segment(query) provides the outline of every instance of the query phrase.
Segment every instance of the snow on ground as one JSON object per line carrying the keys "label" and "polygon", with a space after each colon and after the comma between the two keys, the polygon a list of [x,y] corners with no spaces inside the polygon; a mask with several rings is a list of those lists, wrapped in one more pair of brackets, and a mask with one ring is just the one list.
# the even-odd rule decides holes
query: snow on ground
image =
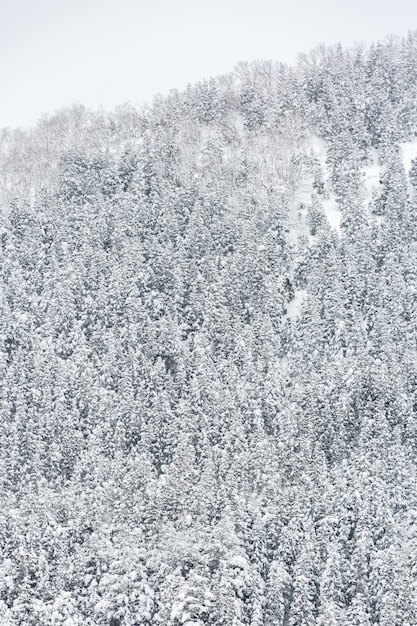
{"label": "snow on ground", "polygon": [[294,324],[296,319],[300,316],[301,312],[301,308],[307,293],[306,290],[298,289],[300,290],[295,290],[294,294],[294,298],[288,303],[286,317]]}
{"label": "snow on ground", "polygon": [[[400,151],[407,176],[408,176],[411,168],[411,163],[417,156],[417,140],[412,142],[404,142],[400,144]],[[408,192],[411,198],[415,198],[415,191],[410,181],[408,184]]]}
{"label": "snow on ground", "polygon": [[[374,195],[380,188],[381,165],[379,163],[378,151],[374,148],[371,152],[371,161],[370,165],[363,168],[364,182],[364,189],[365,193],[364,200],[368,207]],[[400,143],[400,152],[406,173],[408,174],[410,170],[412,160],[417,157],[417,140],[413,141]],[[382,219],[379,216],[373,216],[377,221]],[[414,192],[410,183],[409,188],[409,192]]]}
{"label": "snow on ground", "polygon": [[325,170],[326,167],[326,161],[327,153],[325,140],[321,138],[316,135],[313,135],[310,140],[310,145],[312,149],[315,156],[319,159],[320,163]]}
{"label": "snow on ground", "polygon": [[408,173],[411,167],[411,161],[417,157],[417,140],[410,142],[404,142],[400,144],[400,150],[405,169],[408,175]]}
{"label": "snow on ground", "polygon": [[303,235],[309,239],[311,239],[309,228],[307,223],[306,214],[306,210],[294,211],[292,209],[292,213],[289,224],[290,229],[287,237],[290,244],[296,247],[298,243],[300,235]]}
{"label": "snow on ground", "polygon": [[294,196],[294,200],[297,205],[303,204],[307,204],[311,202],[311,196],[314,191],[313,186],[313,177],[309,174],[305,174],[302,179],[295,192]]}
{"label": "snow on ground", "polygon": [[[379,161],[377,150],[373,149],[371,152],[371,164],[363,169],[365,193],[365,202],[369,203],[371,200],[374,192],[380,188],[380,182],[381,168]],[[411,161],[417,157],[417,140],[413,141],[400,143],[400,152],[407,175],[411,167]]]}
{"label": "snow on ground", "polygon": [[[331,191],[326,199],[322,200],[323,209],[326,215],[330,225],[336,232],[340,233],[340,227],[341,215],[335,195]],[[323,171],[324,180],[326,187],[328,187],[329,173],[327,169],[326,158],[326,148],[325,141],[317,136],[313,135],[310,139],[310,148],[315,158],[317,158]],[[295,194],[295,199],[297,203],[306,205],[311,202],[311,196],[314,192],[313,183],[313,176],[307,173],[301,182]]]}
{"label": "snow on ground", "polygon": [[370,202],[373,196],[374,192],[378,190],[380,186],[380,181],[381,167],[379,164],[379,159],[377,151],[374,149],[372,149],[371,156],[371,164],[363,168],[364,182],[365,195],[364,199],[366,203]]}
{"label": "snow on ground", "polygon": [[[291,205],[289,241],[296,247],[300,235],[306,235],[311,243],[316,239],[309,233],[307,217],[307,207],[311,202],[311,197],[314,192],[313,183],[313,176],[306,171],[294,194]],[[369,206],[375,193],[380,189],[380,182],[381,169],[377,150],[373,149],[370,155],[370,164],[362,168],[364,199],[365,206]],[[321,199],[323,208],[332,229],[340,233],[341,212],[334,193],[328,191],[326,199]],[[319,160],[324,176],[325,187],[329,189],[329,174],[326,162],[326,148],[325,141],[316,136],[311,136],[309,146],[313,155]],[[306,290],[297,290],[292,301],[288,304],[286,317],[294,324],[296,319],[300,316],[302,304],[306,296]],[[417,157],[417,140],[413,142],[405,142],[401,144],[401,153],[405,169],[409,172],[412,160]],[[377,221],[382,219],[379,215],[374,217]]]}
{"label": "snow on ground", "polygon": [[340,233],[341,212],[334,194],[330,193],[328,199],[323,200],[323,208],[330,225],[336,232]]}
{"label": "snow on ground", "polygon": [[307,205],[311,203],[311,195],[313,192],[313,179],[311,175],[306,173],[303,177],[294,194],[290,206],[290,212],[289,221],[290,231],[288,237],[290,243],[296,245],[298,241],[299,236],[303,235],[309,238],[309,229],[307,221]]}
{"label": "snow on ground", "polygon": [[[340,233],[341,212],[338,205],[335,195],[329,191],[328,198],[323,200],[323,209],[326,215],[330,225],[336,232]],[[311,141],[311,146],[315,157],[319,160],[324,176],[324,180],[326,187],[328,187],[329,175],[326,159],[327,159],[327,153],[325,141],[321,138],[317,136],[312,136]]]}

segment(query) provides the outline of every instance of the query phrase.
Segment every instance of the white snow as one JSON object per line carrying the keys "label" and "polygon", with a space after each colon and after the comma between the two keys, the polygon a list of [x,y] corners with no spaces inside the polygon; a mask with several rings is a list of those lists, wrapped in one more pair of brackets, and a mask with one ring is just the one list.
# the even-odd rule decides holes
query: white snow
{"label": "white snow", "polygon": [[[297,245],[298,241],[300,235],[304,235],[309,238],[309,230],[306,218],[307,214],[306,207],[300,209],[300,205],[294,201],[291,207],[291,212],[290,216],[289,223],[290,230],[288,236],[288,241],[295,246]],[[308,203],[311,201],[311,195],[309,195],[308,200],[304,201]]]}
{"label": "white snow", "polygon": [[364,199],[366,203],[369,203],[372,199],[374,193],[379,189],[380,185],[380,181],[381,167],[379,163],[378,153],[374,148],[371,153],[371,164],[363,168],[363,175],[365,195]]}
{"label": "white snow", "polygon": [[[313,185],[314,179],[311,172],[305,172],[293,196],[291,205],[289,241],[295,245],[297,244],[299,236],[303,235],[307,236],[311,243],[315,238],[310,234],[307,219],[307,207],[311,202],[312,195],[314,194],[314,189]],[[326,163],[326,150],[325,141],[317,136],[312,135],[309,140],[308,144],[312,154],[319,162],[322,169],[325,184],[327,187],[329,176]],[[332,228],[339,233],[340,229],[341,214],[334,194],[330,193],[327,198],[322,200],[323,209]]]}
{"label": "white snow", "polygon": [[233,566],[238,567],[244,570],[247,569],[247,560],[240,555],[236,554],[231,557],[230,562]]}
{"label": "white snow", "polygon": [[[363,169],[364,180],[365,202],[368,206],[371,201],[380,188],[381,167],[379,163],[378,152],[374,148],[371,153],[371,164]],[[417,157],[417,140],[413,141],[400,143],[400,152],[406,173],[408,174],[411,167],[411,161]],[[375,220],[380,223],[382,219],[380,216],[374,216]],[[409,192],[412,192],[412,186],[409,184]]]}
{"label": "white snow", "polygon": [[[331,192],[330,192],[327,199],[322,201],[324,211],[331,227],[338,233],[340,233],[341,212],[338,205],[335,195]],[[325,141],[321,138],[315,135],[310,138],[310,143],[313,154],[319,161],[323,172],[325,185],[328,187],[329,175],[326,162],[327,154]],[[312,182],[311,184],[311,193],[313,193]]]}
{"label": "white snow", "polygon": [[334,194],[332,192],[327,200],[323,200],[323,208],[330,225],[336,232],[340,233],[341,212]]}
{"label": "white snow", "polygon": [[326,155],[327,153],[325,140],[321,138],[316,135],[312,135],[310,142],[314,155],[319,159],[322,166],[326,166]]}
{"label": "white snow", "polygon": [[417,140],[410,142],[404,142],[400,144],[400,149],[402,158],[406,172],[408,173],[411,167],[411,161],[417,157]]}
{"label": "white snow", "polygon": [[303,289],[298,289],[300,290],[295,290],[294,294],[294,298],[288,303],[286,317],[291,320],[292,323],[294,323],[296,319],[300,316],[301,312],[301,308],[307,293],[307,291]]}
{"label": "white snow", "polygon": [[[410,142],[403,142],[400,146],[400,151],[402,159],[407,176],[408,176],[411,168],[411,163],[417,156],[417,140]],[[415,197],[415,190],[412,184],[409,181],[408,186],[408,192],[411,198]]]}
{"label": "white snow", "polygon": [[300,203],[306,204],[311,201],[311,195],[314,191],[313,186],[313,178],[311,174],[306,174],[302,179],[296,190],[294,197],[294,201],[298,204],[302,204]]}

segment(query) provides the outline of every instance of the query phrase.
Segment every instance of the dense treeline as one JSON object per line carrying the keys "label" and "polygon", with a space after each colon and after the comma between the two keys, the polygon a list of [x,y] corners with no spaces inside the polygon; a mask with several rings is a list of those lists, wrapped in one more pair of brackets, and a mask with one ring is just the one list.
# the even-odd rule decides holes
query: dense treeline
{"label": "dense treeline", "polygon": [[[365,49],[317,48],[294,67],[264,62],[239,65],[233,74],[212,79],[159,99],[143,111],[124,106],[109,114],[77,106],[43,118],[33,130],[3,130],[0,143],[0,350],[0,499],[0,618],[2,626],[147,626],[315,626],[411,626],[417,623],[417,420],[417,159],[407,172],[402,146],[417,134],[417,33],[402,40],[389,39]],[[364,172],[378,167],[379,180],[369,198]],[[340,228],[329,222],[329,202],[340,219]]]}

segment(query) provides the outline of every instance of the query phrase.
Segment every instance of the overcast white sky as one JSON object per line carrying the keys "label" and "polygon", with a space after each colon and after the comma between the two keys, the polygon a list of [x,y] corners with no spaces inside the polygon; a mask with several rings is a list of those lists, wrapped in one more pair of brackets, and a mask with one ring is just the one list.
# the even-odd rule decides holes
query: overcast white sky
{"label": "overcast white sky", "polygon": [[188,83],[229,71],[241,60],[264,59],[293,62],[298,52],[307,52],[321,41],[330,44],[340,41],[345,45],[381,39],[389,33],[401,36],[417,28],[417,2],[411,0],[248,0],[0,0],[0,74],[2,85],[0,96],[0,126],[33,125],[43,112],[50,112],[78,101],[94,109],[102,104],[108,109],[127,101],[137,104],[151,100],[155,93],[165,93],[171,88],[184,88]]}

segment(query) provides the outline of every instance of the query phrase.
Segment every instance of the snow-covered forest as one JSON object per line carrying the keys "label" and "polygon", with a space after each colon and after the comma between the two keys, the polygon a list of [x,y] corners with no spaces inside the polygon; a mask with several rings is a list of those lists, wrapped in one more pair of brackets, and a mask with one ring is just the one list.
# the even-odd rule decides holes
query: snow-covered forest
{"label": "snow-covered forest", "polygon": [[319,47],[292,66],[268,62],[241,63],[231,73],[174,91],[140,110],[126,104],[109,113],[74,106],[43,117],[32,130],[0,130],[0,625],[14,626],[416,626],[417,613],[417,32],[402,40],[391,38],[365,48]]}

